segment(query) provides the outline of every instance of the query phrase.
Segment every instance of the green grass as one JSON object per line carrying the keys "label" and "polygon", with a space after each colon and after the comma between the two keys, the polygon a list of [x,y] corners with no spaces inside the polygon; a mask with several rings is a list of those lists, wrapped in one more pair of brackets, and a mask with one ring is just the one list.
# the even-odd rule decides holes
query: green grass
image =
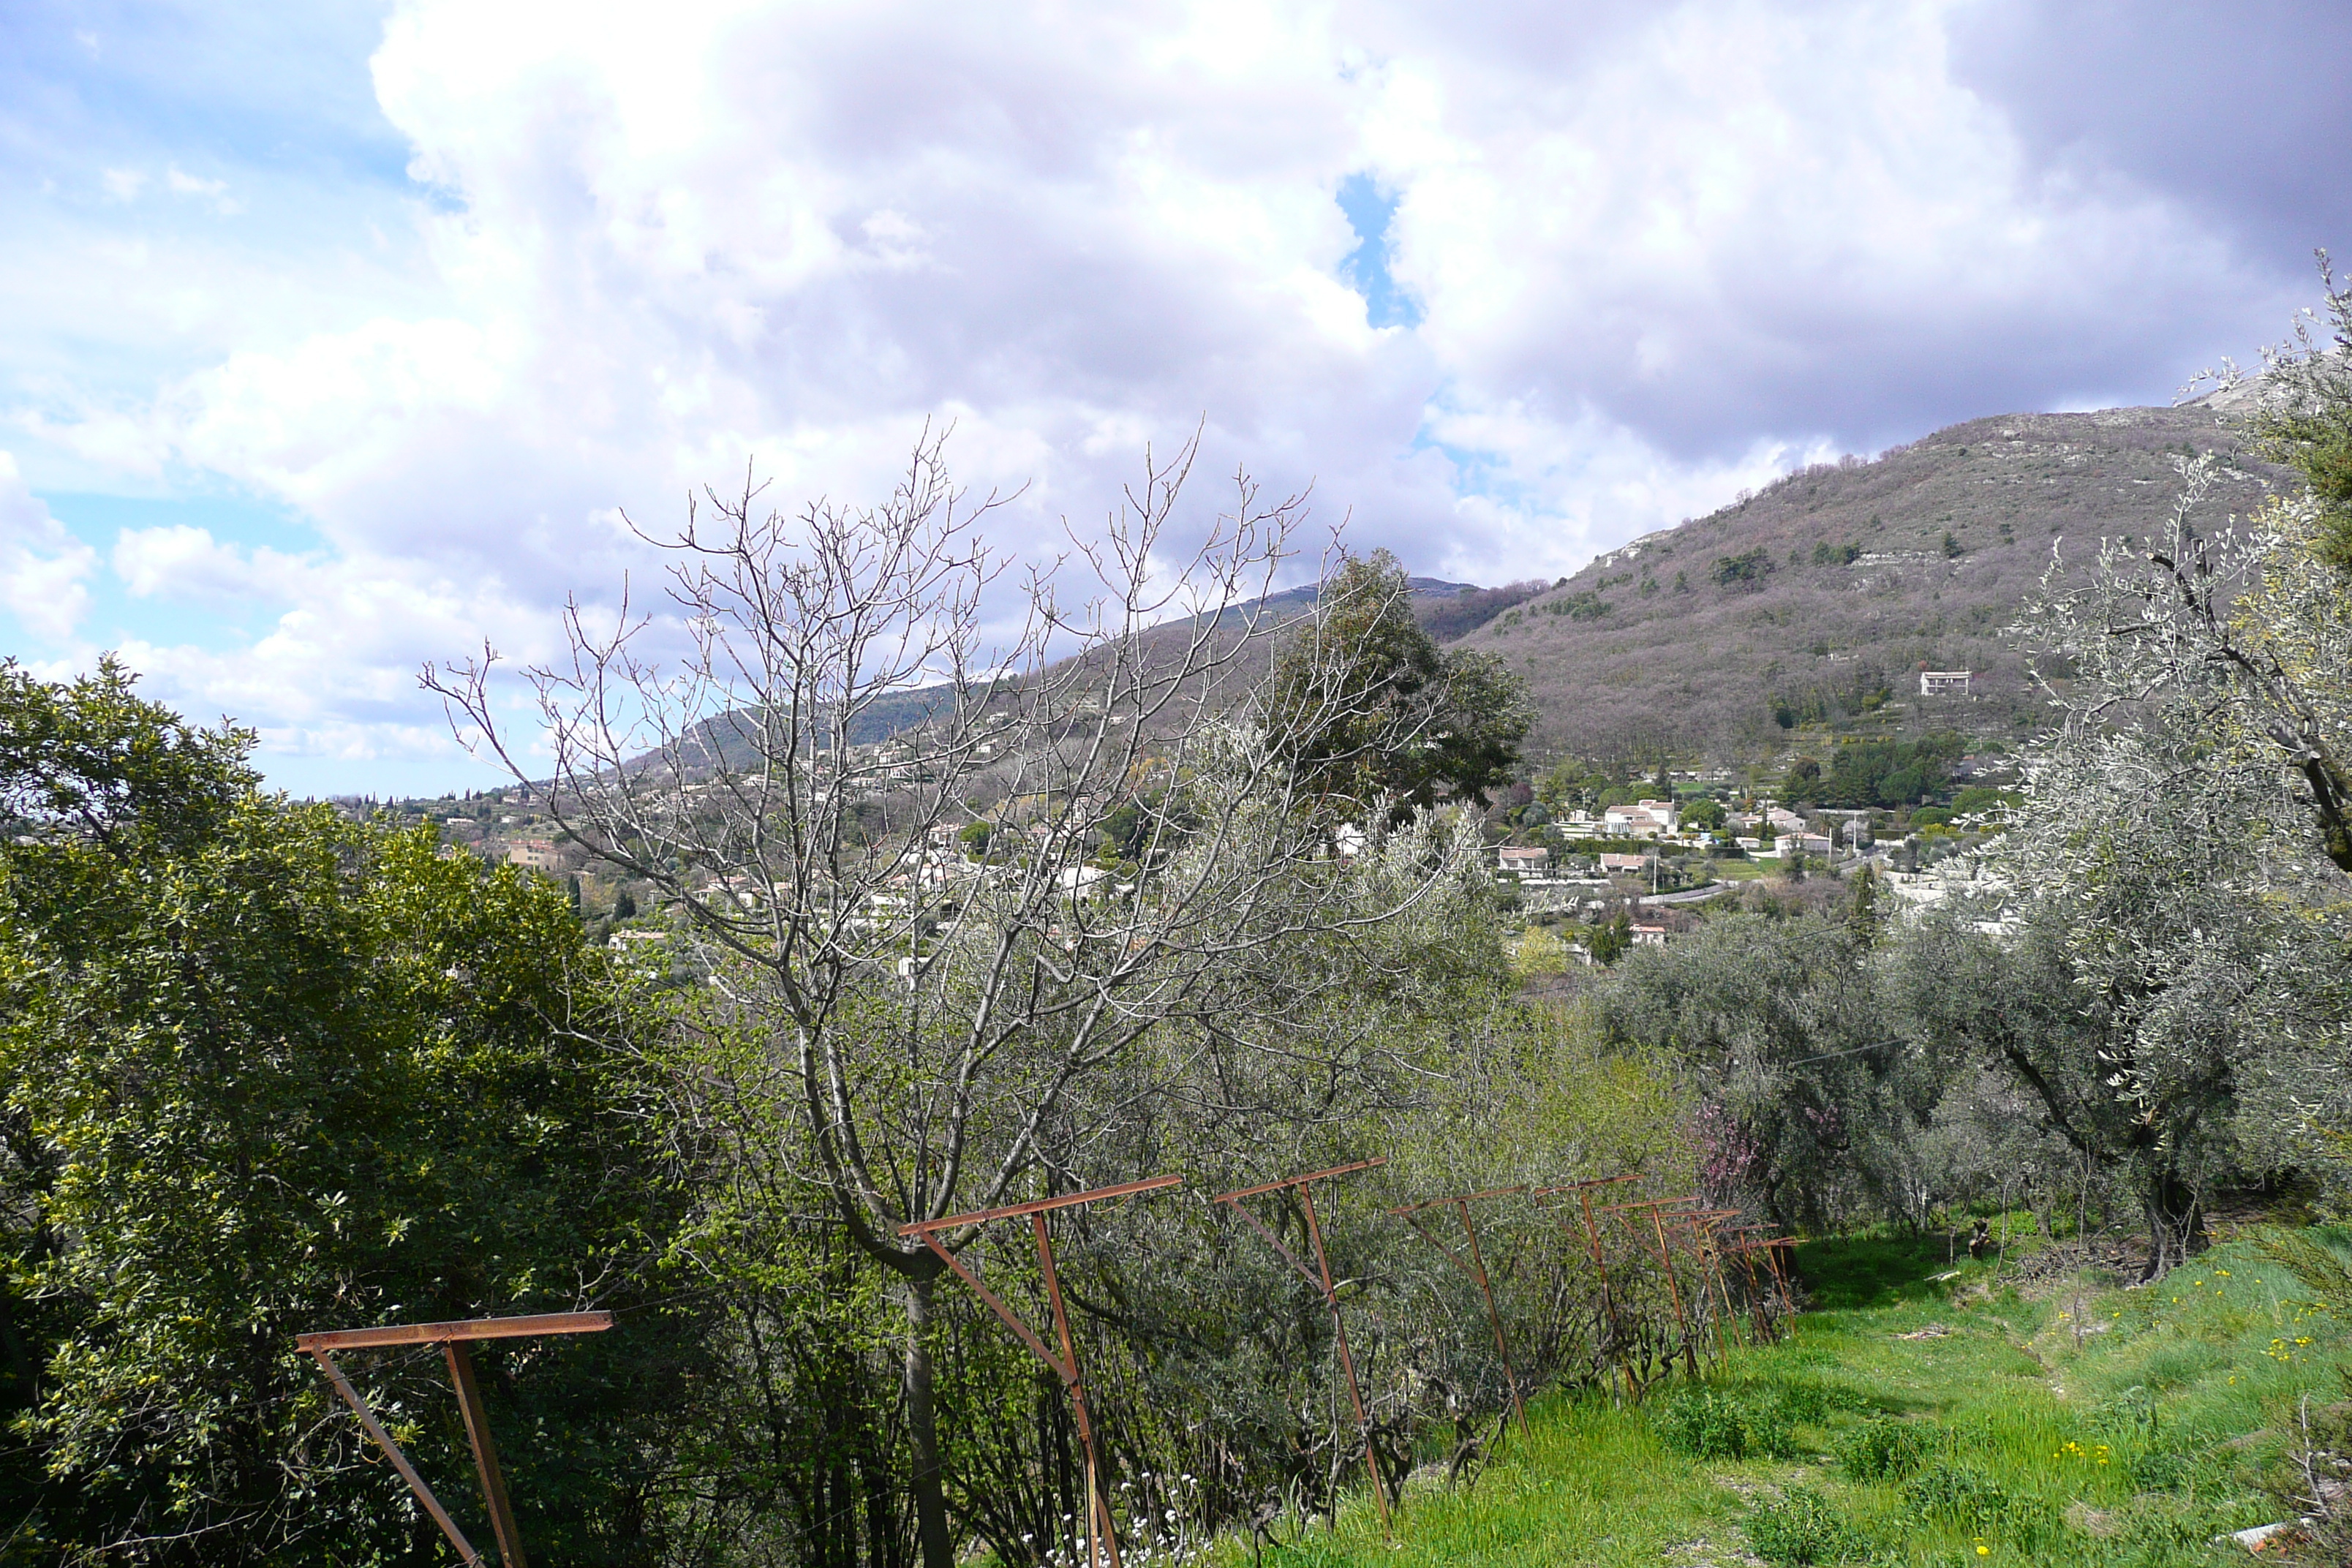
{"label": "green grass", "polygon": [[2306,1288],[2243,1243],[2219,1247],[2151,1287],[2130,1291],[2060,1280],[2021,1291],[1980,1264],[1948,1261],[1944,1242],[1880,1237],[1809,1242],[1800,1258],[1816,1304],[1781,1344],[1738,1352],[1703,1392],[1660,1388],[1638,1409],[1593,1395],[1555,1395],[1535,1406],[1533,1438],[1514,1436],[1470,1489],[1416,1477],[1388,1542],[1368,1499],[1343,1510],[1337,1530],[1313,1530],[1265,1557],[1287,1568],[1368,1565],[1735,1563],[1752,1552],[1775,1563],[2048,1564],[2155,1568],[2247,1561],[2242,1550],[2209,1546],[2211,1536],[2283,1516],[2272,1497],[2298,1398],[2343,1401],[2352,1353],[2345,1323],[2310,1305]]}

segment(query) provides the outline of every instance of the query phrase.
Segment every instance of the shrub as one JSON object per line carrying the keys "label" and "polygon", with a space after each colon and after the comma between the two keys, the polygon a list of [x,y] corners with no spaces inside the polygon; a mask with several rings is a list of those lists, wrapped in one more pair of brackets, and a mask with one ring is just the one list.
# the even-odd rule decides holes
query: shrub
{"label": "shrub", "polygon": [[2053,1522],[2049,1509],[2041,1500],[2011,1493],[1979,1470],[1943,1458],[1922,1467],[1903,1487],[1904,1502],[1913,1510],[1978,1535],[2003,1533],[2028,1538],[2043,1531]]}
{"label": "shrub", "polygon": [[2157,1492],[2179,1489],[2188,1484],[2194,1472],[2192,1462],[2183,1455],[2163,1449],[2152,1449],[2143,1453],[2131,1462],[2130,1470],[2135,1486],[2143,1492]]}
{"label": "shrub", "polygon": [[1809,1488],[1791,1488],[1781,1499],[1759,1503],[1749,1515],[1745,1527],[1756,1554],[1770,1563],[1795,1567],[1854,1560],[1867,1552],[1868,1542],[1829,1501]]}
{"label": "shrub", "polygon": [[1778,1413],[1786,1422],[1818,1425],[1831,1407],[1850,1401],[1851,1395],[1844,1390],[1832,1391],[1813,1383],[1801,1382],[1780,1385],[1772,1396]]}
{"label": "shrub", "polygon": [[1717,584],[1728,587],[1737,584],[1761,586],[1764,578],[1775,569],[1768,551],[1759,547],[1736,556],[1718,557],[1714,563],[1710,572],[1711,578]]}
{"label": "shrub", "polygon": [[1745,1394],[1710,1388],[1685,1388],[1664,1400],[1652,1413],[1652,1426],[1663,1445],[1673,1450],[1700,1458],[1740,1458],[1751,1457],[1787,1457],[1796,1450],[1785,1396]]}
{"label": "shrub", "polygon": [[1914,1474],[1927,1459],[1930,1448],[1929,1430],[1917,1424],[1875,1417],[1848,1434],[1837,1444],[1836,1458],[1841,1473],[1850,1479],[1862,1482],[1903,1480]]}

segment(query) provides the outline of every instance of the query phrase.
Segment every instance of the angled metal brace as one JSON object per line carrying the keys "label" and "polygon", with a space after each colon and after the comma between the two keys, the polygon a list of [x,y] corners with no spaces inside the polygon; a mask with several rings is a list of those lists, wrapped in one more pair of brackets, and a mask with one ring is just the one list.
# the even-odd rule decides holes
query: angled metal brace
{"label": "angled metal brace", "polygon": [[480,1555],[375,1417],[332,1357],[339,1351],[415,1344],[440,1343],[449,1368],[503,1563],[509,1568],[529,1568],[486,1417],[486,1412],[465,1345],[466,1342],[601,1331],[612,1327],[612,1314],[606,1310],[469,1320],[306,1333],[296,1337],[297,1348],[312,1356],[339,1394],[346,1403],[468,1567],[478,1568]]}

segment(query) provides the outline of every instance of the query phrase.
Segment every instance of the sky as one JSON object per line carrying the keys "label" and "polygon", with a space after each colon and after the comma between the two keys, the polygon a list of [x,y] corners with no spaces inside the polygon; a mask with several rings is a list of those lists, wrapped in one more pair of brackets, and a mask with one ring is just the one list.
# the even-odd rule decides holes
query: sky
{"label": "sky", "polygon": [[[488,784],[417,670],[488,647],[522,664],[558,656],[566,601],[607,608],[662,566],[635,532],[674,530],[691,490],[757,471],[778,501],[877,499],[928,422],[963,483],[1021,493],[990,525],[1009,556],[1044,561],[1096,528],[1144,459],[1200,432],[1202,474],[1247,469],[1271,492],[1312,486],[1317,524],[1427,574],[1481,584],[1553,575],[1798,467],[1996,412],[2162,403],[2224,355],[2250,362],[2317,297],[2313,248],[2351,245],[2352,6],[2063,0],[1695,0],[1688,4],[847,5],[11,0],[0,24],[0,652],[59,679],[113,652],[182,712],[253,726],[265,774],[296,794],[408,794]],[[1198,485],[1179,530],[1209,527],[1220,496]]]}

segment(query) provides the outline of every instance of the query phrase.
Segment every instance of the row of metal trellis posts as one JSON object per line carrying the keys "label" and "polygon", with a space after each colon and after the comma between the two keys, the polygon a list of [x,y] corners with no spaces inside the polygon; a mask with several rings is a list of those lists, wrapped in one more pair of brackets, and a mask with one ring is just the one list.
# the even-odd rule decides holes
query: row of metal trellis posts
{"label": "row of metal trellis posts", "polygon": [[[1485,1304],[1515,1415],[1526,1432],[1524,1394],[1480,1245],[1472,1205],[1509,1199],[1568,1210],[1560,1226],[1579,1239],[1598,1279],[1599,1311],[1595,1375],[1634,1399],[1679,1363],[1694,1377],[1709,1358],[1727,1363],[1734,1337],[1751,1343],[1774,1340],[1793,1302],[1785,1252],[1795,1244],[1759,1223],[1741,1223],[1738,1210],[1706,1209],[1696,1195],[1596,1203],[1638,1173],[1544,1186],[1524,1184],[1429,1199],[1391,1209],[1476,1282]],[[1122,1568],[1114,1518],[1105,1488],[1082,1371],[1066,1316],[1045,1215],[1050,1211],[1181,1185],[1181,1176],[1168,1175],[1066,1195],[909,1224],[899,1234],[927,1244],[1059,1378],[1069,1393],[1086,1468],[1090,1563]],[[1350,1395],[1374,1492],[1385,1526],[1394,1505],[1382,1477],[1313,1195],[1313,1184],[1386,1163],[1379,1156],[1217,1194],[1215,1200],[1252,1226],[1322,1298],[1331,1316],[1337,1356]],[[942,1232],[1021,1216],[1030,1220],[1056,1343],[1050,1346],[939,1238]],[[1247,1205],[1248,1200],[1280,1192],[1297,1193],[1313,1259],[1311,1267]],[[1630,1299],[1622,1265],[1655,1265],[1674,1324],[1669,1335],[1643,1303]],[[1452,1208],[1464,1234],[1458,1249],[1428,1226],[1438,1211]]]}
{"label": "row of metal trellis posts", "polygon": [[[1727,1210],[1705,1209],[1697,1196],[1595,1202],[1641,1176],[1630,1173],[1545,1186],[1525,1184],[1433,1198],[1391,1209],[1475,1280],[1484,1300],[1514,1411],[1525,1433],[1524,1394],[1480,1244],[1472,1205],[1512,1199],[1568,1211],[1560,1226],[1580,1239],[1595,1272],[1599,1301],[1594,1375],[1634,1399],[1679,1363],[1694,1377],[1709,1357],[1727,1361],[1734,1335],[1754,1343],[1773,1339],[1793,1305],[1785,1253],[1794,1243]],[[928,1245],[1063,1382],[1071,1398],[1086,1466],[1090,1561],[1122,1568],[1115,1524],[1106,1490],[1079,1360],[1066,1315],[1045,1215],[1052,1211],[1181,1185],[1181,1176],[1168,1175],[1056,1197],[909,1224],[899,1234]],[[480,1556],[343,1374],[333,1358],[342,1352],[402,1345],[439,1345],[447,1358],[502,1560],[508,1568],[528,1568],[466,1348],[470,1342],[600,1331],[612,1327],[611,1313],[595,1311],[322,1331],[298,1337],[467,1563],[479,1564]],[[1220,1194],[1214,1199],[1252,1226],[1319,1293],[1332,1318],[1337,1356],[1347,1384],[1384,1525],[1394,1504],[1382,1477],[1313,1195],[1313,1185],[1386,1163],[1380,1156]],[[1055,1344],[1048,1345],[941,1240],[940,1233],[1018,1216],[1030,1220]],[[1246,1204],[1277,1192],[1296,1192],[1314,1262],[1312,1268]],[[1450,1207],[1464,1233],[1459,1250],[1428,1225]],[[1646,1296],[1662,1281],[1674,1324],[1669,1333]],[[1647,1284],[1637,1275],[1654,1263],[1658,1273]]]}

